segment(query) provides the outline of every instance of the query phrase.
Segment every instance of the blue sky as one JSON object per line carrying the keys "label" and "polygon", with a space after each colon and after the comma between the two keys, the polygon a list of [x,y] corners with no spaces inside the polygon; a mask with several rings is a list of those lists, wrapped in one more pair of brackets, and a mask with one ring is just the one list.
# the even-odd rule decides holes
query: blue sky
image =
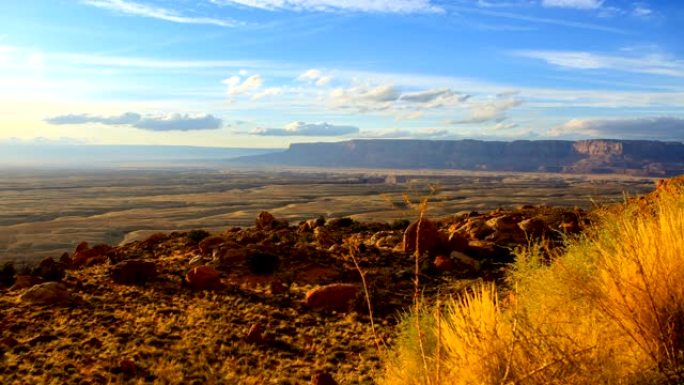
{"label": "blue sky", "polygon": [[0,2],[0,141],[105,144],[152,144],[242,147],[283,147],[293,142],[342,140],[355,138],[494,139],[500,140],[605,138],[684,140],[684,4],[678,1],[586,0],[140,0],[27,0]]}

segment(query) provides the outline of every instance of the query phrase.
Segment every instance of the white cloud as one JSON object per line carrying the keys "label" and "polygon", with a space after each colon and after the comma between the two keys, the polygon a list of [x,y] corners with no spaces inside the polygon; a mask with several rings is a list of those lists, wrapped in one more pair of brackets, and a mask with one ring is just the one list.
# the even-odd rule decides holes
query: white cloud
{"label": "white cloud", "polygon": [[385,110],[391,107],[391,103],[397,100],[401,95],[400,89],[390,83],[385,85],[371,86],[358,85],[347,88],[338,88],[333,90],[329,95],[334,106],[341,108],[354,108],[362,111]]}
{"label": "white cloud", "polygon": [[277,10],[312,11],[320,12],[343,11],[365,12],[378,13],[412,13],[443,12],[442,8],[431,3],[431,0],[211,0],[213,3],[223,5],[238,5],[272,11]]}
{"label": "white cloud", "polygon": [[542,0],[542,5],[545,7],[572,8],[573,9],[586,9],[588,10],[597,9],[601,7],[604,1],[602,0]]}
{"label": "white cloud", "polygon": [[400,129],[378,130],[367,130],[359,133],[358,137],[366,139],[443,139],[455,136],[452,132],[444,129],[428,128],[422,128],[424,129],[412,130]]}
{"label": "white cloud", "polygon": [[499,123],[506,119],[506,112],[511,109],[520,105],[523,104],[523,100],[517,97],[517,93],[506,92],[497,95],[495,99],[491,100],[471,103],[469,107],[469,117],[465,119],[453,121],[449,122],[452,124],[459,124],[482,123],[492,121]]}
{"label": "white cloud", "polygon": [[89,5],[100,8],[137,16],[147,17],[172,22],[186,24],[195,24],[214,25],[224,27],[231,27],[240,24],[233,20],[204,17],[184,16],[172,10],[164,8],[151,6],[127,0],[82,0],[83,3]]}
{"label": "white cloud", "polygon": [[298,121],[287,124],[284,128],[256,128],[250,132],[251,135],[268,136],[340,136],[358,133],[360,131],[358,127],[352,126],[334,125],[326,122],[318,123],[307,123]]}
{"label": "white cloud", "polygon": [[518,127],[518,124],[510,122],[498,122],[493,128],[493,130],[498,131],[500,131],[512,129]]}
{"label": "white cloud", "polygon": [[325,75],[318,69],[309,69],[297,77],[297,80],[306,82],[314,84],[317,86],[326,86],[331,82],[332,78],[331,76]]}
{"label": "white cloud", "polygon": [[651,54],[640,56],[618,56],[604,55],[580,51],[555,51],[533,50],[514,51],[517,56],[543,60],[550,64],[562,67],[568,68],[588,70],[595,69],[607,69],[638,73],[642,73],[676,77],[684,77],[684,61],[668,58],[663,55],[657,54]]}
{"label": "white cloud", "polygon": [[227,92],[229,96],[234,96],[248,93],[261,87],[263,83],[263,80],[261,76],[257,74],[255,74],[243,80],[240,76],[233,76],[222,81],[222,83],[228,86]]}
{"label": "white cloud", "polygon": [[647,18],[652,17],[654,13],[652,9],[645,4],[641,3],[636,3],[633,10],[632,11],[632,15],[642,18]]}
{"label": "white cloud", "polygon": [[278,96],[282,94],[283,93],[283,89],[279,87],[270,87],[256,94],[252,97],[252,100],[258,100],[267,97]]}
{"label": "white cloud", "polygon": [[70,125],[94,123],[98,124],[118,126],[129,126],[145,130],[156,131],[184,131],[217,129],[222,127],[223,123],[221,119],[217,118],[210,114],[181,114],[155,115],[143,116],[140,114],[132,112],[127,112],[117,116],[101,116],[85,114],[78,114],[64,115],[52,117],[45,120],[47,123],[55,125]]}
{"label": "white cloud", "polygon": [[632,139],[669,140],[684,141],[684,119],[676,117],[646,117],[644,118],[595,119],[573,119],[560,126],[555,127],[549,131],[549,135],[553,136],[609,138]]}
{"label": "white cloud", "polygon": [[441,88],[437,89],[431,89],[415,92],[402,94],[399,101],[411,103],[420,104],[422,108],[436,108],[446,106],[454,106],[462,103],[469,99],[471,95],[456,92],[447,88]]}

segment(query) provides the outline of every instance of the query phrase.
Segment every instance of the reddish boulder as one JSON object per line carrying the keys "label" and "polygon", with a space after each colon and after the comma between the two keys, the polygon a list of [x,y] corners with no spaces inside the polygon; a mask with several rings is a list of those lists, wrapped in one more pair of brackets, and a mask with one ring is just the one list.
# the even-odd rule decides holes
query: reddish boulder
{"label": "reddish boulder", "polygon": [[439,255],[435,258],[433,262],[438,271],[442,272],[442,273],[451,271],[455,269],[456,265],[453,260],[452,260],[448,257]]}
{"label": "reddish boulder", "polygon": [[47,282],[45,283],[39,284],[29,288],[26,292],[21,295],[21,300],[23,302],[35,305],[53,305],[70,303],[74,299],[71,293],[67,290],[65,286],[57,282]]}
{"label": "reddish boulder", "polygon": [[25,289],[29,288],[33,286],[44,282],[44,280],[40,277],[29,275],[17,275],[14,284],[10,288],[11,291]]}
{"label": "reddish boulder", "polygon": [[51,257],[45,257],[40,263],[37,270],[33,272],[47,281],[60,281],[64,278],[65,274],[65,270],[66,266],[61,262],[57,262]]}
{"label": "reddish boulder", "polygon": [[113,281],[118,284],[133,285],[138,285],[143,284],[156,278],[157,272],[155,263],[136,259],[131,259],[119,263],[112,267],[110,271],[110,275]]}
{"label": "reddish boulder", "polygon": [[259,324],[253,324],[250,328],[246,336],[245,337],[245,341],[252,344],[262,344],[266,342],[266,338],[263,334],[263,330]]}
{"label": "reddish boulder", "polygon": [[468,240],[465,236],[455,231],[450,233],[448,240],[449,250],[452,251],[463,251],[467,248],[468,244]]}
{"label": "reddish boulder", "polygon": [[111,252],[113,248],[109,245],[101,244],[97,245],[92,248],[89,248],[87,242],[82,242],[76,249],[72,259],[72,267],[76,268],[84,266],[92,266],[92,265],[106,262],[107,258],[107,254]]}
{"label": "reddish boulder", "polygon": [[210,266],[199,266],[191,270],[186,274],[185,281],[192,289],[201,290],[211,290],[221,288],[220,273]]}
{"label": "reddish boulder", "polygon": [[210,256],[213,252],[213,250],[218,249],[222,244],[226,242],[226,240],[219,236],[212,236],[204,239],[199,243],[199,247],[200,251],[203,255],[207,255]]}
{"label": "reddish boulder", "polygon": [[417,251],[419,255],[427,254],[430,255],[436,255],[448,247],[448,242],[443,234],[440,232],[435,224],[427,219],[422,219],[411,224],[404,232],[403,245],[404,252],[413,253]]}
{"label": "reddish boulder", "polygon": [[355,284],[336,283],[318,287],[312,289],[306,293],[305,301],[306,305],[312,308],[329,310],[344,311],[349,310],[350,303],[355,300],[359,292],[359,287]]}
{"label": "reddish boulder", "polygon": [[319,372],[321,373],[317,373],[311,377],[311,385],[338,385],[338,384],[334,379],[330,373],[326,372]]}
{"label": "reddish boulder", "polygon": [[273,215],[266,211],[262,211],[257,217],[255,223],[256,228],[260,230],[272,228],[277,222],[277,221]]}

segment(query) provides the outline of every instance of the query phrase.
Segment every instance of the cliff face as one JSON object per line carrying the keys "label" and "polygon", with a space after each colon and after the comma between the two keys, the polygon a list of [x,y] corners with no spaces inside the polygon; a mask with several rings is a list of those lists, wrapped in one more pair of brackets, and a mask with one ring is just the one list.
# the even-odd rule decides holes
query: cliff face
{"label": "cliff face", "polygon": [[509,171],[540,171],[582,173],[618,173],[638,175],[674,175],[684,172],[684,143],[677,142],[602,140],[564,141],[516,141],[510,142],[466,140],[450,141],[402,140],[354,140],[334,143],[311,143],[293,144],[285,152],[239,158],[239,164],[273,164],[303,166],[379,168],[422,168]]}

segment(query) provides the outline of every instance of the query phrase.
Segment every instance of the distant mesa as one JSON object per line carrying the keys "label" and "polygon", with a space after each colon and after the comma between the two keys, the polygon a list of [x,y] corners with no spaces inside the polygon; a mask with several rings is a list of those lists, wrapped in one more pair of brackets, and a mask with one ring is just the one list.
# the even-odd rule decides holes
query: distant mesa
{"label": "distant mesa", "polygon": [[[674,142],[599,139],[578,141],[548,140],[531,141],[523,140],[509,142],[469,140],[355,140],[331,143],[294,143],[286,151],[235,158],[232,163],[248,165],[271,165],[408,169],[444,169],[533,172],[552,172],[586,174],[623,174],[641,176],[669,176],[684,173],[684,143]],[[396,183],[397,179],[389,178],[386,183]]]}

